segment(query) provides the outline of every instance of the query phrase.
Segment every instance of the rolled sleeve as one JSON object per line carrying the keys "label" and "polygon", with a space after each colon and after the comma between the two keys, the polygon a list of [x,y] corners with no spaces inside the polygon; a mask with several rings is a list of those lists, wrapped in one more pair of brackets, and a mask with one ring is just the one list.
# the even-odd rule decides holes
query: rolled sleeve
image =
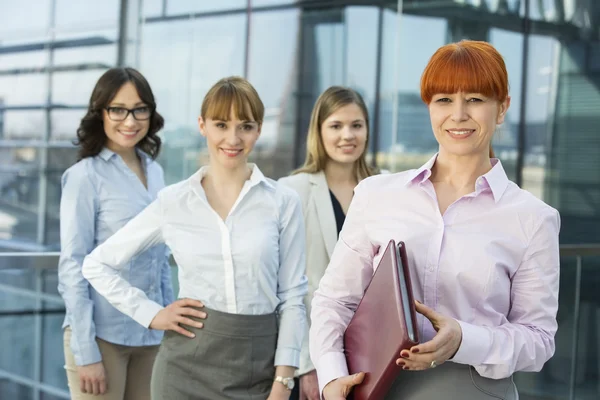
{"label": "rolled sleeve", "polygon": [[86,365],[100,362],[102,357],[96,342],[96,331],[93,317],[94,305],[90,295],[89,283],[82,274],[82,264],[85,256],[92,251],[95,241],[96,193],[93,183],[87,173],[85,163],[79,163],[65,172],[62,178],[62,190],[60,206],[60,231],[61,251],[58,268],[58,290],[64,300],[69,318],[68,323],[72,331],[70,346],[77,365]]}
{"label": "rolled sleeve", "polygon": [[280,211],[280,231],[279,248],[280,266],[278,276],[278,286],[277,295],[280,300],[278,308],[279,316],[279,331],[275,362],[275,366],[290,366],[298,368],[303,337],[306,321],[306,312],[303,299],[307,292],[307,279],[305,275],[305,233],[303,217],[300,201],[296,193],[289,190]]}

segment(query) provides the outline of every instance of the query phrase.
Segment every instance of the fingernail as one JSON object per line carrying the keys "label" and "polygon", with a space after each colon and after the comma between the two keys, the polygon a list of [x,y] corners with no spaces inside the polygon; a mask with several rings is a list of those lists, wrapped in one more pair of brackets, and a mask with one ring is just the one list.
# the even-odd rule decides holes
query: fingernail
{"label": "fingernail", "polygon": [[417,348],[413,349],[411,351],[416,354],[417,353],[419,353],[419,349]]}
{"label": "fingernail", "polygon": [[409,367],[407,366],[403,366],[402,369],[405,370],[409,370]]}
{"label": "fingernail", "polygon": [[398,362],[397,360],[397,365],[401,367],[405,366],[405,363],[403,361],[399,360]]}
{"label": "fingernail", "polygon": [[401,356],[404,358],[408,358],[409,357],[409,353],[407,352],[403,352],[405,351],[401,352]]}

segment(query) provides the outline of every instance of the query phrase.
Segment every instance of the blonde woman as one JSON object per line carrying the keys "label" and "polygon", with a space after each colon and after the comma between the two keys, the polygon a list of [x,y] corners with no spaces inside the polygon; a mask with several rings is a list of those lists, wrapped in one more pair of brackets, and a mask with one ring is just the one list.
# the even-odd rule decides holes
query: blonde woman
{"label": "blonde woman", "polygon": [[[249,81],[239,77],[223,78],[211,88],[204,99],[198,121],[200,131],[207,141],[211,162],[189,178],[160,192],[157,200],[85,259],[83,273],[97,291],[107,298],[110,303],[145,327],[167,331],[161,344],[152,374],[152,398],[158,400],[281,400],[288,399],[294,383],[293,376],[298,365],[306,318],[303,300],[307,290],[304,249],[305,234],[300,201],[292,190],[264,176],[256,165],[249,164],[247,159],[260,135],[265,107]],[[147,247],[164,242],[172,251],[179,268],[180,299],[166,308],[150,299],[119,276],[119,268]]]}
{"label": "blonde woman", "polygon": [[[305,305],[310,311],[310,301],[328,264],[353,196],[353,191],[358,182],[374,173],[367,164],[365,156],[368,144],[369,130],[368,112],[362,97],[355,90],[334,85],[321,94],[314,106],[311,117],[307,141],[307,156],[304,166],[293,172],[292,176],[283,178],[279,182],[293,188],[301,197],[306,228],[308,293],[305,299]],[[319,392],[315,368],[310,359],[308,348],[308,335],[306,335],[302,350],[300,366],[297,373],[300,377],[299,400],[319,400]]]}

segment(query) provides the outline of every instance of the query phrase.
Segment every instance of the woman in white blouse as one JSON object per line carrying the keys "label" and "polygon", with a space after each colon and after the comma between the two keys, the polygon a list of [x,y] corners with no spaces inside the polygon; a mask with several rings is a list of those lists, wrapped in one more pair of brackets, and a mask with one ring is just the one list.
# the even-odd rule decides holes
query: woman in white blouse
{"label": "woman in white blouse", "polygon": [[[154,367],[152,379],[152,399],[196,399],[287,399],[292,388],[294,371],[298,366],[306,316],[303,298],[307,290],[304,253],[305,235],[300,201],[296,193],[263,175],[256,165],[247,163],[247,159],[260,135],[265,108],[253,86],[243,78],[229,77],[219,81],[209,90],[202,104],[199,128],[206,140],[211,162],[187,180],[168,187],[159,193],[158,199],[85,259],[82,272],[95,289],[117,308],[144,326],[166,331]],[[147,248],[158,243],[167,243],[179,267],[180,299],[166,308],[155,302],[118,275],[121,266]]]}
{"label": "woman in white blouse", "polygon": [[[296,190],[301,197],[306,228],[308,293],[305,298],[306,311],[310,314],[310,302],[330,260],[352,198],[354,189],[358,182],[374,173],[367,163],[365,157],[368,146],[369,121],[367,108],[360,94],[348,87],[332,86],[323,92],[317,100],[312,111],[307,140],[307,154],[305,164],[291,175],[278,181]],[[300,376],[299,400],[319,400],[319,392],[315,368],[310,359],[308,344],[308,334],[305,334],[298,372]]]}

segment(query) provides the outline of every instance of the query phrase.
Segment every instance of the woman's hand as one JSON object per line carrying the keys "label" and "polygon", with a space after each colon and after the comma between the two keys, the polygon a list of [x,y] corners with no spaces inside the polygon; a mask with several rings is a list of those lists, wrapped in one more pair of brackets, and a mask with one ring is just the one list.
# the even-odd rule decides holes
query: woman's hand
{"label": "woman's hand", "polygon": [[441,364],[454,356],[458,350],[462,341],[462,330],[459,323],[455,319],[441,315],[432,309],[415,300],[416,306],[416,311],[430,320],[437,333],[433,339],[425,343],[414,346],[410,349],[405,349],[401,351],[400,358],[396,360],[397,365],[401,366],[406,370],[423,370],[431,368]]}
{"label": "woman's hand", "polygon": [[318,380],[316,370],[314,370],[300,376],[299,385],[300,383],[299,392],[299,400],[320,400],[320,395],[319,391]]}
{"label": "woman's hand", "polygon": [[187,299],[181,299],[172,303],[157,313],[156,315],[150,324],[150,328],[160,330],[171,330],[183,335],[192,338],[196,335],[180,326],[180,324],[202,329],[203,324],[188,317],[190,316],[202,319],[206,318],[206,313],[190,307],[202,308],[204,307],[203,303],[197,300]]}
{"label": "woman's hand", "polygon": [[323,392],[323,396],[324,400],[341,400],[346,399],[353,387],[363,382],[365,376],[364,371],[356,374],[348,376],[341,377],[334,380],[330,382],[324,387]]}
{"label": "woman's hand", "polygon": [[102,362],[82,366],[78,366],[77,369],[80,381],[80,389],[82,393],[93,395],[101,395],[105,394],[107,390],[107,386],[105,370]]}
{"label": "woman's hand", "polygon": [[281,383],[277,382],[273,384],[271,391],[267,399],[268,400],[289,400],[291,393],[291,391],[285,388]]}

